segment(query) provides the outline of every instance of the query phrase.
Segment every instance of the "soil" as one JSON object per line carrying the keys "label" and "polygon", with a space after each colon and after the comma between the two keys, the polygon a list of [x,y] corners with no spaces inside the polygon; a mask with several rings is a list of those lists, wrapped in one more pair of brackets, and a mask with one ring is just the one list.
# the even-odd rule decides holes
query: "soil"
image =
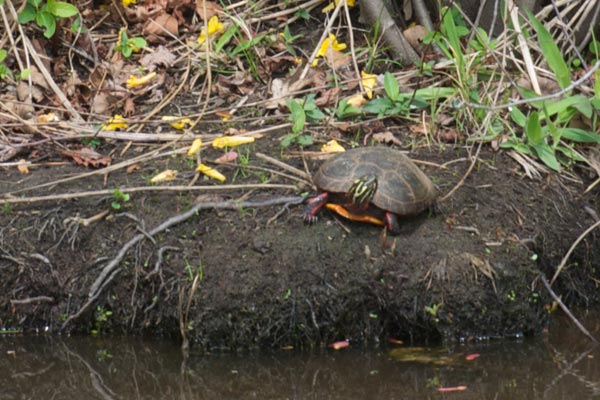
{"label": "soil", "polygon": [[[233,210],[212,207],[196,211],[192,216],[152,236],[153,228],[198,204],[210,204],[239,199],[257,202],[298,195],[311,189],[286,190],[268,189],[189,192],[135,192],[119,211],[111,209],[112,195],[5,205],[0,218],[0,326],[6,329],[66,331],[74,333],[146,333],[179,336],[181,327],[191,341],[202,348],[303,347],[345,339],[366,343],[394,338],[407,340],[488,338],[540,333],[548,324],[552,299],[539,278],[545,273],[549,280],[573,241],[594,221],[587,210],[599,210],[598,189],[582,195],[585,186],[551,174],[537,181],[524,177],[521,167],[506,154],[483,151],[462,185],[433,212],[401,220],[401,235],[384,238],[380,227],[345,221],[323,209],[316,224],[304,224],[301,205],[238,208]],[[134,174],[121,170],[36,189],[38,185],[82,173],[82,167],[67,165],[34,170],[23,176],[13,169],[1,171],[0,194],[32,187],[13,196],[26,197],[148,185],[145,179],[166,168],[190,171],[183,156],[163,158],[144,164]],[[593,232],[579,244],[553,288],[569,303],[596,303],[600,234]],[[433,180],[442,196],[458,184],[470,165],[466,151],[452,146],[424,148],[409,154]],[[220,168],[234,184],[259,183],[268,177],[271,183],[295,183],[266,172],[238,167]],[[278,136],[268,136],[246,147],[250,154],[249,165],[275,168],[254,156],[259,151],[281,159]],[[130,240],[141,233],[143,238],[125,252],[95,297],[88,303],[91,288],[102,272]],[[113,163],[121,162],[120,145],[105,144],[97,151],[106,154],[116,149]],[[106,215],[84,227],[73,218],[88,218],[109,210]],[[286,162],[302,170],[304,161],[299,156],[283,158]],[[169,184],[186,185],[192,176],[183,174]],[[207,147],[202,157],[215,158],[221,153]],[[307,158],[308,168],[314,172],[321,161]],[[219,186],[203,179],[199,184]]]}

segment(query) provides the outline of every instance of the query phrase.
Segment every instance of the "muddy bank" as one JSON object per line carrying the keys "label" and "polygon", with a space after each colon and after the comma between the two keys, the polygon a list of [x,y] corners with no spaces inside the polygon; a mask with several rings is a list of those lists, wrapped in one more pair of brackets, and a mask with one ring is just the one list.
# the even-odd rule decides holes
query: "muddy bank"
{"label": "muddy bank", "polygon": [[[155,192],[135,193],[119,212],[111,209],[112,196],[6,205],[0,219],[0,327],[29,330],[47,327],[56,332],[68,320],[64,330],[83,333],[98,332],[157,333],[178,336],[182,326],[195,344],[207,347],[304,346],[344,339],[373,342],[391,337],[402,339],[450,339],[539,333],[547,324],[550,298],[539,279],[541,271],[550,276],[574,240],[594,221],[584,207],[598,211],[598,191],[582,196],[584,187],[550,176],[536,182],[523,177],[520,167],[504,154],[484,153],[462,187],[439,206],[440,211],[402,221],[402,234],[387,238],[384,249],[380,228],[341,221],[325,210],[316,225],[305,225],[301,219],[302,206],[277,206],[231,210],[205,210],[155,235],[148,234],[159,224],[199,202],[217,202],[239,198],[245,192],[240,190],[204,194]],[[554,288],[570,302],[596,303],[595,281],[600,258],[597,232],[582,241]],[[446,167],[422,166],[443,195],[456,185],[469,166],[464,153],[449,149],[443,152],[422,150],[410,156]],[[66,166],[35,170],[25,178],[12,170],[3,171],[0,192],[4,193],[82,172],[80,168]],[[146,186],[144,177],[170,166],[185,170],[184,162],[170,159],[145,166],[134,174],[116,171],[106,177],[107,188]],[[18,194],[18,196],[35,196],[105,189],[103,175]],[[87,307],[91,289],[107,264],[114,260],[123,245],[140,233],[145,237],[129,249]],[[298,196],[301,191],[247,190],[246,201],[264,201],[283,196]],[[261,183],[266,174],[232,169],[225,172],[238,183]],[[111,212],[86,226],[72,222],[97,215],[106,210]],[[251,156],[250,165],[274,168]],[[289,163],[302,168],[302,159],[290,159]],[[311,160],[308,164],[314,171],[320,162]],[[179,183],[185,185],[189,177],[181,176]]]}

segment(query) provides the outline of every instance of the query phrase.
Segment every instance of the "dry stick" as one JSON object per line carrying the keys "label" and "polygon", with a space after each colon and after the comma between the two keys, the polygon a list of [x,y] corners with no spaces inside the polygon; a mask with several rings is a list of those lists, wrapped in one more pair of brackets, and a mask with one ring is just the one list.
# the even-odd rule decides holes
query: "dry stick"
{"label": "dry stick", "polygon": [[526,67],[531,84],[533,89],[536,94],[541,95],[541,91],[535,71],[533,65],[533,63],[527,42],[522,32],[518,16],[518,7],[514,4],[513,0],[509,0],[507,3],[510,10],[510,15],[513,25],[515,31],[516,31],[519,44],[520,48]]}
{"label": "dry stick", "polygon": [[[159,192],[181,192],[204,191],[211,191],[249,189],[278,189],[297,190],[297,186],[282,184],[241,184],[239,185],[200,186],[150,186],[127,188],[118,189],[123,193],[150,192],[154,191]],[[72,193],[66,193],[53,195],[30,197],[23,198],[11,197],[4,199],[0,199],[0,205],[6,204],[27,203],[32,203],[46,201],[66,200],[110,195],[114,194],[114,189],[106,189],[102,190]]]}
{"label": "dry stick", "polygon": [[551,286],[553,284],[562,270],[565,266],[570,256],[580,242],[594,229],[600,226],[600,220],[592,225],[583,232],[573,243],[563,258],[550,282]]}
{"label": "dry stick", "polygon": [[438,200],[442,202],[449,198],[455,191],[463,185],[467,177],[469,176],[477,162],[479,153],[483,142],[479,142],[478,149],[477,147],[476,153],[472,158],[471,163],[469,167],[463,176],[457,184],[445,195]]}
{"label": "dry stick", "polygon": [[552,289],[546,278],[544,274],[542,274],[541,279],[551,296],[557,303],[561,308],[580,330],[583,333],[591,340],[595,343],[598,343],[598,340],[582,325],[561,300]]}
{"label": "dry stick", "polygon": [[287,171],[307,181],[307,182],[311,182],[311,176],[305,172],[290,165],[283,162],[282,161],[269,156],[262,153],[256,153],[255,155],[256,157],[274,165]]}
{"label": "dry stick", "polygon": [[347,1],[344,1],[344,9],[347,22],[348,26],[348,32],[350,45],[350,49],[352,57],[353,66],[355,70],[361,93],[365,93],[361,76],[356,57],[355,45],[354,40],[353,30],[349,8]]}
{"label": "dry stick", "polygon": [[322,34],[319,40],[317,45],[313,51],[304,68],[298,80],[302,80],[305,79],[307,74],[311,67],[312,63],[316,57],[320,49],[322,44],[327,37],[343,5],[346,4],[346,0],[342,0],[337,3],[336,7],[330,17],[329,21]]}
{"label": "dry stick", "polygon": [[[154,236],[196,215],[199,211],[212,208],[219,209],[237,210],[240,208],[253,208],[266,207],[278,205],[300,204],[305,198],[296,196],[294,197],[281,197],[268,200],[255,202],[251,201],[235,202],[237,201],[198,203],[189,210],[183,213],[171,217],[149,232],[150,236]],[[147,236],[144,234],[137,234],[120,248],[116,256],[108,263],[104,267],[90,288],[87,302],[74,314],[68,317],[62,325],[60,329],[64,329],[69,322],[79,317],[98,297],[102,293],[102,289],[108,285],[120,270],[118,268],[120,263],[130,249]]]}

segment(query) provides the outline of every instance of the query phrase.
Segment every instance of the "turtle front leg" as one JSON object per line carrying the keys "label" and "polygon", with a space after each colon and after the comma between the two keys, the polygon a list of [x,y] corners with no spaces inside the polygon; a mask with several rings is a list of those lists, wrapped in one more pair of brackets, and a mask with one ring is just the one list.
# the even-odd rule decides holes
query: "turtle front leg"
{"label": "turtle front leg", "polygon": [[389,212],[386,212],[385,217],[385,224],[386,228],[390,235],[394,236],[399,234],[400,232],[400,228],[397,215],[393,213]]}
{"label": "turtle front leg", "polygon": [[303,216],[304,221],[310,223],[314,223],[317,219],[316,214],[327,202],[329,197],[329,193],[324,192],[310,199],[304,209]]}

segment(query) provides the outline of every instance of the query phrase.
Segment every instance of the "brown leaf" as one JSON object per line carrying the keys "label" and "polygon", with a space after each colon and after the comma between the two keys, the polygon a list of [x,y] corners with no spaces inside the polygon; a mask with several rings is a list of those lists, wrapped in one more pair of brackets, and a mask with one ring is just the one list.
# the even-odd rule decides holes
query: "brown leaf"
{"label": "brown leaf", "polygon": [[151,36],[146,38],[152,42],[152,35],[170,37],[179,35],[178,24],[177,19],[169,14],[163,13],[156,17],[147,21],[143,29],[144,36]]}
{"label": "brown leaf", "polygon": [[427,33],[427,29],[420,25],[415,25],[410,27],[403,31],[403,34],[409,43],[417,52],[417,53],[422,54],[425,50],[427,46],[423,44],[423,40]]}
{"label": "brown leaf", "polygon": [[[213,16],[223,12],[223,10],[221,6],[215,2],[202,0],[196,0],[196,11],[202,20],[207,21]],[[206,10],[206,14],[204,14],[205,8]],[[204,4],[202,4],[205,3],[205,7]]]}
{"label": "brown leaf", "polygon": [[176,61],[176,56],[168,49],[164,46],[158,46],[155,51],[145,54],[140,60],[140,64],[148,70],[151,71],[155,71],[157,66],[171,67]]}
{"label": "brown leaf", "polygon": [[321,92],[319,97],[315,100],[315,104],[320,107],[323,107],[334,104],[339,98],[341,92],[341,88],[336,87],[330,88],[325,90]]}
{"label": "brown leaf", "polygon": [[373,134],[372,136],[375,141],[379,143],[387,143],[385,144],[391,143],[396,145],[400,145],[403,143],[398,139],[389,131],[384,131],[386,132],[381,132]]}
{"label": "brown leaf", "polygon": [[75,151],[71,150],[64,150],[60,152],[65,156],[72,158],[75,163],[81,165],[85,167],[91,166],[96,168],[103,167],[110,165],[111,161],[110,157],[104,156],[89,148],[85,147]]}

